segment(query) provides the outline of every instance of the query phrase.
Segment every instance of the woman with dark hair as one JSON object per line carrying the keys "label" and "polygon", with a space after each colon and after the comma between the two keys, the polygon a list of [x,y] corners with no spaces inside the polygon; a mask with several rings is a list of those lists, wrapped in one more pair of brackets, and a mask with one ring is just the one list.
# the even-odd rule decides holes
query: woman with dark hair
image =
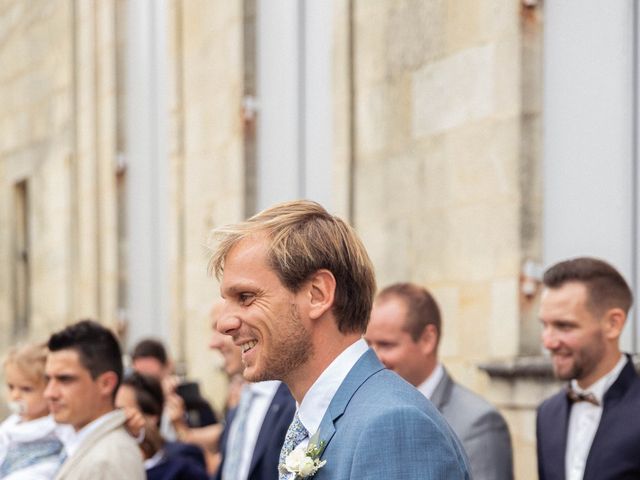
{"label": "woman with dark hair", "polygon": [[124,377],[116,397],[116,406],[124,408],[134,408],[140,411],[146,419],[145,434],[140,446],[145,462],[145,467],[148,480],[207,480],[204,456],[199,447],[178,442],[166,442],[159,433],[160,420],[164,405],[164,397],[161,385],[157,379],[136,372],[132,372]]}

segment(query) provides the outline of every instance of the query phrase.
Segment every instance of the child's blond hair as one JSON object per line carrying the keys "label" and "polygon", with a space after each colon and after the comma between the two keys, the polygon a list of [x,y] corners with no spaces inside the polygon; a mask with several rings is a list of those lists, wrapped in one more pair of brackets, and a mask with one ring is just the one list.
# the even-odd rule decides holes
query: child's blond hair
{"label": "child's blond hair", "polygon": [[4,369],[9,365],[13,365],[19,369],[27,378],[37,384],[45,382],[45,365],[48,353],[47,344],[24,344],[26,345],[15,346],[10,349],[6,355],[3,362]]}

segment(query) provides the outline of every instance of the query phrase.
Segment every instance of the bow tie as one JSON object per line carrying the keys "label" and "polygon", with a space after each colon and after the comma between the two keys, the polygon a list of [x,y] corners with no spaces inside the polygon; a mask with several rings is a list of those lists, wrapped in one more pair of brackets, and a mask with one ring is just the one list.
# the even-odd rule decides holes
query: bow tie
{"label": "bow tie", "polygon": [[594,394],[589,392],[585,393],[581,393],[574,390],[569,386],[567,389],[567,396],[569,400],[573,403],[585,401],[592,404],[596,406],[600,406],[600,402],[597,399]]}

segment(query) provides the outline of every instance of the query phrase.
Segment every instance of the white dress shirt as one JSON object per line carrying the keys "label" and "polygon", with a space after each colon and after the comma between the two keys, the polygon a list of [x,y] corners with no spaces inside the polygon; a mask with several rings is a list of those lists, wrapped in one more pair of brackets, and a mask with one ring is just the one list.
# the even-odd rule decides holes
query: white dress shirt
{"label": "white dress shirt", "polygon": [[[298,409],[298,416],[311,437],[316,433],[333,397],[349,372],[360,358],[368,349],[367,344],[362,338],[346,349],[337,357],[333,361],[321,374],[311,387],[303,399]],[[306,447],[309,442],[309,437],[300,443]]]}
{"label": "white dress shirt", "polygon": [[444,370],[441,364],[437,363],[436,367],[434,369],[427,379],[421,384],[417,388],[427,399],[431,399],[434,392],[444,375]]}
{"label": "white dress shirt", "polygon": [[577,402],[572,405],[570,413],[565,456],[565,471],[567,480],[582,480],[588,455],[602,415],[603,407],[603,398],[605,394],[618,377],[627,360],[626,355],[621,355],[620,359],[612,370],[593,384],[586,390],[580,388],[576,380],[571,380],[571,386],[577,393],[592,393],[599,402],[598,406],[585,401]]}
{"label": "white dress shirt", "polygon": [[[251,398],[251,403],[247,415],[247,419],[245,423],[245,433],[240,462],[233,480],[246,480],[248,476],[253,454],[262,425],[269,408],[278,389],[281,383],[280,381],[265,381],[263,382],[252,383],[244,385],[242,390],[248,390],[248,392],[243,391],[242,397],[246,399]],[[227,446],[234,444],[234,439],[237,434],[238,423],[235,418],[231,425]],[[240,405],[238,405],[238,412],[240,409]]]}

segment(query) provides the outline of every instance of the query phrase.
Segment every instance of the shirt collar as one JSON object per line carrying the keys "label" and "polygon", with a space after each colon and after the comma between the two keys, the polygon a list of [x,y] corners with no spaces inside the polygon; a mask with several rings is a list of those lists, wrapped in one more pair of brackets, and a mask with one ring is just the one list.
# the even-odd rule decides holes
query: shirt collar
{"label": "shirt collar", "polygon": [[261,381],[263,382],[249,383],[248,387],[254,396],[270,395],[274,395],[281,383],[280,381]]}
{"label": "shirt collar", "polygon": [[159,449],[151,458],[144,460],[144,466],[145,470],[149,470],[153,468],[159,464],[164,459],[165,453],[163,449]]}
{"label": "shirt collar", "polygon": [[444,369],[440,363],[437,363],[436,367],[425,381],[416,388],[427,398],[430,400],[434,392],[444,375]]}
{"label": "shirt collar", "polygon": [[349,372],[360,358],[368,349],[366,342],[362,338],[351,345],[335,358],[332,362],[322,373],[307,392],[299,406],[298,413],[300,420],[311,436],[317,431],[328,407],[335,394]]}
{"label": "shirt collar", "polygon": [[607,391],[616,380],[627,361],[627,356],[621,353],[621,357],[611,371],[598,380],[587,389],[582,389],[578,384],[576,379],[571,380],[571,388],[580,393],[586,393],[588,392],[593,394],[602,406],[604,396]]}
{"label": "shirt collar", "polygon": [[115,415],[120,413],[120,410],[116,409],[101,416],[91,422],[79,430],[66,441],[64,445],[67,456],[73,455],[78,449],[82,443],[93,432]]}

